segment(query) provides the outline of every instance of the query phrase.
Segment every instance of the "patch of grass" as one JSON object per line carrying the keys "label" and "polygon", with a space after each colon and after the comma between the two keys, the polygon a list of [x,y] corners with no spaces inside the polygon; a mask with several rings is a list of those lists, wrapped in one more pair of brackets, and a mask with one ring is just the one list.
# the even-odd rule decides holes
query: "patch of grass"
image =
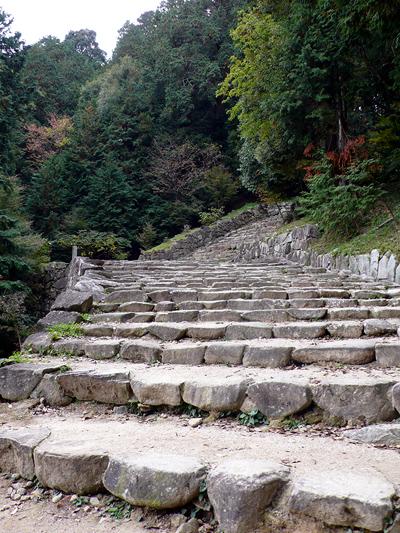
{"label": "patch of grass", "polygon": [[81,312],[80,317],[82,321],[83,322],[90,323],[92,320],[91,314],[89,313],[82,313]]}
{"label": "patch of grass", "polygon": [[312,223],[308,218],[303,217],[303,218],[296,219],[289,223],[287,223],[281,226],[277,229],[275,233],[272,237],[275,235],[281,235],[281,234],[289,232],[297,228],[299,228]]}
{"label": "patch of grass", "polygon": [[0,367],[6,366],[11,364],[26,363],[30,362],[31,360],[27,355],[22,352],[17,351],[8,357],[0,360]]}
{"label": "patch of grass", "polygon": [[113,518],[117,520],[128,519],[130,518],[133,508],[129,503],[121,500],[113,500],[110,504],[106,509],[106,512]]}
{"label": "patch of grass", "polygon": [[256,202],[251,202],[253,203],[247,203],[241,207],[237,209],[230,212],[222,217],[221,218],[220,220],[229,220],[236,217],[237,216],[246,211],[256,208],[260,204]]}
{"label": "patch of grass", "polygon": [[57,324],[50,327],[47,329],[51,336],[53,342],[61,339],[65,337],[79,337],[83,336],[84,332],[83,328],[78,324]]}
{"label": "patch of grass", "polygon": [[73,505],[79,508],[89,504],[89,497],[83,496],[79,496],[72,501]]}
{"label": "patch of grass", "polygon": [[250,427],[255,427],[261,425],[268,425],[270,420],[266,417],[258,410],[254,410],[247,413],[242,413],[238,415],[238,420],[240,424]]}

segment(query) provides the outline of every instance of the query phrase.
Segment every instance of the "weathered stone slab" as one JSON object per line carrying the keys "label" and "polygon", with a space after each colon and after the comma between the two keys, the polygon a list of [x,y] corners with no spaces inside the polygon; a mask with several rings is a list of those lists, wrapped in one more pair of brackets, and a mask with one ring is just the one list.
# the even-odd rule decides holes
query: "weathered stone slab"
{"label": "weathered stone slab", "polygon": [[376,359],[379,366],[384,367],[400,367],[400,342],[389,342],[377,343],[375,347],[376,355]]}
{"label": "weathered stone slab", "polygon": [[119,352],[120,348],[121,341],[109,339],[105,339],[103,340],[98,340],[85,343],[84,348],[84,352],[87,357],[97,360],[102,360],[114,358]]}
{"label": "weathered stone slab", "polygon": [[391,499],[395,493],[395,489],[391,484],[381,477],[345,471],[331,471],[323,472],[319,471],[295,482],[292,489],[288,504],[290,511],[311,516],[329,525],[362,528],[372,531],[383,531],[385,524],[385,520],[392,514],[393,510]]}
{"label": "weathered stone slab", "polygon": [[5,400],[14,401],[19,401],[29,398],[31,394],[40,382],[43,376],[47,373],[56,372],[60,367],[60,365],[53,365],[39,364],[24,363],[18,364],[8,365],[0,368],[0,397]]}
{"label": "weathered stone slab", "polygon": [[364,321],[364,331],[365,335],[370,336],[382,336],[387,335],[396,334],[398,326],[390,323],[389,321],[382,319],[370,319]]}
{"label": "weathered stone slab", "polygon": [[23,348],[29,349],[36,353],[40,353],[40,352],[44,351],[51,346],[52,340],[50,334],[42,332],[32,334],[26,338],[23,344]]}
{"label": "weathered stone slab", "polygon": [[226,329],[226,326],[212,325],[196,325],[190,326],[187,330],[187,336],[195,339],[204,340],[213,340],[218,339],[224,337]]}
{"label": "weathered stone slab", "polygon": [[149,326],[147,325],[124,324],[120,324],[114,327],[114,335],[118,337],[127,338],[136,337],[134,338],[139,338],[145,335],[149,330]]}
{"label": "weathered stone slab", "polygon": [[155,323],[150,325],[148,329],[151,334],[164,341],[173,341],[182,339],[186,335],[187,327],[176,324],[167,324]]}
{"label": "weathered stone slab", "polygon": [[136,302],[147,302],[147,297],[146,293],[141,290],[116,290],[106,295],[105,299],[105,303],[117,303],[121,304],[135,301]]}
{"label": "weathered stone slab", "polygon": [[328,309],[328,318],[332,320],[344,320],[367,319],[369,316],[369,309],[360,307],[348,307],[344,308],[332,308]]}
{"label": "weathered stone slab", "polygon": [[268,339],[272,337],[272,326],[269,326],[264,323],[259,323],[237,323],[228,325],[226,330],[226,334],[225,336],[227,340],[244,340],[261,338]]}
{"label": "weathered stone slab", "polygon": [[243,343],[232,342],[219,342],[209,343],[205,353],[205,362],[208,364],[221,364],[240,365],[242,362],[243,354],[245,346]]}
{"label": "weathered stone slab", "polygon": [[93,304],[93,297],[92,293],[88,292],[84,292],[68,289],[68,290],[60,294],[56,299],[54,303],[51,308],[52,310],[56,310],[75,311],[80,313],[84,313],[89,311]]}
{"label": "weathered stone slab", "polygon": [[74,442],[49,440],[45,441],[34,450],[35,473],[38,479],[43,486],[60,490],[67,493],[80,495],[98,493],[103,489],[102,477],[107,467],[109,460],[107,454],[97,451],[91,450],[86,444],[83,437],[82,441],[76,441]]}
{"label": "weathered stone slab", "polygon": [[372,341],[359,340],[355,339],[353,340],[335,341],[314,345],[310,345],[304,348],[295,349],[292,354],[292,359],[303,363],[336,362],[346,364],[352,364],[357,365],[372,362],[375,358],[375,343]]}
{"label": "weathered stone slab", "polygon": [[170,509],[182,507],[193,500],[199,493],[201,479],[205,476],[206,469],[198,460],[185,456],[174,456],[168,455],[162,456],[151,455],[128,458],[122,457],[112,457],[103,478],[105,488],[114,495],[127,501],[133,505],[147,507],[155,509]]}
{"label": "weathered stone slab", "polygon": [[400,383],[397,383],[393,388],[391,393],[392,397],[392,403],[397,412],[400,413]]}
{"label": "weathered stone slab", "polygon": [[181,394],[181,387],[184,381],[178,377],[170,376],[166,375],[162,378],[149,375],[138,378],[132,377],[131,380],[131,387],[136,398],[140,403],[157,406],[164,405],[173,406],[177,406],[182,403]]}
{"label": "weathered stone slab", "polygon": [[330,336],[334,337],[343,338],[351,338],[353,339],[361,337],[363,332],[363,323],[349,320],[349,321],[340,322],[340,321],[330,323],[327,327],[327,330]]}
{"label": "weathered stone slab", "polygon": [[392,423],[390,424],[380,424],[372,425],[357,429],[345,431],[344,436],[354,441],[359,442],[378,445],[393,446],[400,446],[400,423]]}
{"label": "weathered stone slab", "polygon": [[385,380],[371,379],[367,377],[363,380],[359,378],[354,379],[350,378],[344,379],[327,378],[324,382],[317,385],[312,385],[312,391],[314,402],[322,409],[331,415],[342,418],[348,421],[355,422],[361,421],[368,423],[372,423],[391,420],[395,417],[395,412],[391,402],[390,393],[395,382],[390,380]]}
{"label": "weathered stone slab", "polygon": [[16,473],[26,479],[33,479],[35,475],[35,469],[33,457],[33,449],[37,446],[50,435],[50,431],[43,427],[38,428],[0,428],[0,472],[7,473]]}
{"label": "weathered stone slab", "polygon": [[46,404],[46,405],[60,407],[68,405],[73,401],[73,398],[67,395],[57,380],[57,374],[45,374],[39,384],[34,390],[31,395],[32,398],[42,399],[43,398]]}
{"label": "weathered stone slab", "polygon": [[316,320],[323,319],[327,313],[327,310],[323,308],[288,308],[287,312],[293,319],[298,320]]}
{"label": "weathered stone slab", "polygon": [[218,412],[229,411],[239,411],[245,397],[247,385],[246,380],[239,378],[227,378],[223,379],[211,378],[204,378],[202,379],[186,381],[184,385],[182,395],[184,402],[206,411],[214,411]]}
{"label": "weathered stone slab", "polygon": [[253,533],[262,522],[265,511],[280,488],[287,482],[290,472],[288,468],[278,463],[256,460],[231,460],[223,463],[212,470],[207,477],[207,491],[221,530],[225,533]]}
{"label": "weathered stone slab", "polygon": [[138,363],[153,363],[160,360],[161,356],[161,348],[159,344],[155,342],[142,340],[134,340],[130,341],[127,341],[122,344],[120,350],[120,358],[128,360]]}
{"label": "weathered stone slab", "polygon": [[192,322],[197,320],[199,313],[197,310],[179,310],[181,311],[159,312],[156,316],[154,321],[164,323],[167,322]]}
{"label": "weathered stone slab", "polygon": [[112,373],[98,373],[94,371],[71,371],[57,376],[57,380],[67,395],[82,401],[93,401],[121,405],[126,404],[132,397],[132,392],[130,382],[129,373],[118,372]]}
{"label": "weathered stone slab", "polygon": [[111,312],[109,313],[104,313],[96,314],[92,315],[91,319],[93,323],[108,323],[112,322],[121,323],[128,322],[135,319],[135,313],[123,312]]}
{"label": "weathered stone slab", "polygon": [[311,389],[307,384],[294,383],[281,381],[269,381],[265,382],[254,383],[249,386],[247,392],[248,397],[265,416],[272,418],[283,418],[306,409],[311,404],[312,400]]}
{"label": "weathered stone slab", "polygon": [[129,302],[119,305],[118,310],[121,312],[135,312],[133,313],[149,312],[153,311],[154,307],[153,303],[142,302],[138,302],[132,301],[134,302]]}
{"label": "weathered stone slab", "polygon": [[50,311],[47,315],[38,321],[37,325],[42,329],[46,329],[57,324],[72,324],[77,323],[82,321],[80,313],[73,311],[72,312],[68,311]]}
{"label": "weathered stone slab", "polygon": [[313,339],[322,337],[326,335],[326,324],[312,323],[296,323],[294,324],[289,324],[275,325],[273,328],[273,333],[274,337],[279,338],[302,339]]}
{"label": "weathered stone slab", "polygon": [[205,353],[206,345],[200,345],[185,343],[174,344],[163,349],[162,354],[162,362],[170,364],[178,364],[199,365],[204,362],[204,357]]}
{"label": "weathered stone slab", "polygon": [[278,344],[270,345],[266,344],[265,346],[246,346],[243,357],[243,365],[250,368],[251,366],[264,368],[279,368],[287,366],[289,364],[293,347],[282,344],[283,345],[276,345]]}
{"label": "weathered stone slab", "polygon": [[109,325],[105,324],[85,324],[83,327],[84,333],[86,336],[101,337],[109,337],[113,336],[114,332],[114,326]]}

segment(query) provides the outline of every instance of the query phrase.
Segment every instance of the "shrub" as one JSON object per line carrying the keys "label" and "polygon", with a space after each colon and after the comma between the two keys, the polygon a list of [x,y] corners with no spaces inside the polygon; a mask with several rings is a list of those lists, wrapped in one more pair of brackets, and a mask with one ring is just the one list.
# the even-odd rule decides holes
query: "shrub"
{"label": "shrub", "polygon": [[224,212],[223,208],[213,208],[206,212],[200,212],[199,215],[201,225],[206,226],[212,224],[220,219],[221,219],[224,214]]}
{"label": "shrub", "polygon": [[130,245],[129,241],[115,234],[93,231],[81,231],[74,235],[61,235],[55,242],[56,247],[66,250],[68,250],[75,245],[78,247],[79,255],[97,259],[126,259],[128,255],[127,250]]}
{"label": "shrub", "polygon": [[383,191],[374,180],[373,171],[378,163],[372,159],[357,160],[353,162],[340,174],[336,174],[331,159],[325,157],[312,165],[312,175],[309,180],[309,191],[303,194],[300,200],[300,213],[316,223],[324,232],[350,238],[360,232],[367,222],[378,199],[383,196]]}

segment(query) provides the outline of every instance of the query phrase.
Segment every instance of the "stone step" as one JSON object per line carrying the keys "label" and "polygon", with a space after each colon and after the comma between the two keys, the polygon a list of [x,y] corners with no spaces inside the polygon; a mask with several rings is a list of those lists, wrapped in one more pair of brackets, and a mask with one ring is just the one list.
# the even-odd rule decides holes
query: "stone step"
{"label": "stone step", "polygon": [[47,415],[45,430],[39,417],[22,427],[12,426],[0,428],[0,469],[31,480],[35,475],[43,486],[79,495],[97,493],[104,490],[135,505],[157,509],[178,509],[188,505],[199,496],[201,488],[205,486],[221,531],[228,533],[253,533],[263,522],[266,529],[296,531],[323,531],[328,526],[358,528],[380,532],[393,516],[396,488],[400,474],[400,457],[396,450],[384,450],[322,436],[288,438],[285,434],[269,431],[240,433],[214,425],[204,425],[194,429],[182,422],[166,419],[147,424],[131,418],[128,425],[118,418],[85,420],[77,414],[64,418]]}
{"label": "stone step", "polygon": [[[392,420],[399,416],[400,401],[400,370],[371,369],[368,373],[360,369],[349,369],[345,374],[339,369],[327,372],[317,366],[290,370],[272,369],[230,368],[219,366],[201,366],[181,365],[151,366],[138,363],[121,362],[98,362],[58,359],[53,359],[47,365],[31,363],[11,365],[0,369],[0,395],[4,400],[17,401],[32,397],[44,398],[49,405],[64,405],[73,400],[98,402],[119,405],[125,405],[136,402],[152,406],[164,406],[175,407],[187,404],[207,412],[229,412],[234,413],[251,410],[259,411],[270,419],[282,418],[301,413],[317,406],[327,419],[335,417],[345,422],[358,423],[372,423]],[[38,380],[38,367],[41,373]]]}

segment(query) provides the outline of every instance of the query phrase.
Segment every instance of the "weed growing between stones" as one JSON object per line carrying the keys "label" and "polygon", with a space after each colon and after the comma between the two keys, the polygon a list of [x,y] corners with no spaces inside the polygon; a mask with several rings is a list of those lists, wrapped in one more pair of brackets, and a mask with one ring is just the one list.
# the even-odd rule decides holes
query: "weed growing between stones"
{"label": "weed growing between stones", "polygon": [[57,341],[65,337],[79,337],[83,336],[84,332],[83,328],[78,324],[57,324],[47,329],[51,336],[52,341]]}
{"label": "weed growing between stones", "polygon": [[129,519],[131,515],[133,508],[129,503],[122,500],[112,498],[106,508],[106,513],[116,520]]}
{"label": "weed growing between stones", "polygon": [[23,363],[27,363],[31,361],[31,360],[27,355],[22,352],[17,351],[13,353],[13,354],[6,358],[0,360],[0,367],[1,367],[12,364]]}
{"label": "weed growing between stones", "polygon": [[92,317],[90,313],[81,313],[80,316],[82,322],[88,323],[92,322]]}
{"label": "weed growing between stones", "polygon": [[270,420],[266,417],[258,410],[253,410],[248,413],[240,413],[237,418],[240,424],[250,427],[254,427],[262,425],[268,425]]}
{"label": "weed growing between stones", "polygon": [[192,418],[201,418],[205,416],[209,416],[209,413],[189,404],[184,403],[179,409],[179,413],[185,414]]}

